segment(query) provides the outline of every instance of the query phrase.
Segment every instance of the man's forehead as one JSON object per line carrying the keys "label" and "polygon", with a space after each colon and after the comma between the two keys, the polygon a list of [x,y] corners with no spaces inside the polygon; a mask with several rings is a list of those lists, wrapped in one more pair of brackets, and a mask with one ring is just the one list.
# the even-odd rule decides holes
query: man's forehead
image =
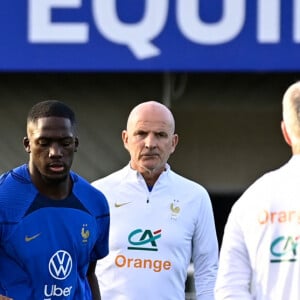
{"label": "man's forehead", "polygon": [[161,121],[145,120],[137,120],[135,124],[134,125],[135,129],[138,129],[150,131],[162,131],[167,130],[170,128],[170,124],[166,122],[159,120]]}
{"label": "man's forehead", "polygon": [[29,121],[28,123],[34,124],[40,126],[44,124],[50,124],[48,123],[55,124],[60,123],[71,124],[71,120],[67,118],[54,116],[50,116],[48,117],[44,117],[38,118],[34,120]]}
{"label": "man's forehead", "polygon": [[67,135],[71,136],[73,135],[73,131],[72,127],[71,122],[70,120],[66,118],[52,117],[48,117],[44,118],[40,118],[34,121],[30,121],[27,125],[27,128],[28,134],[40,135],[42,134],[43,135],[47,133],[53,135],[58,136]]}

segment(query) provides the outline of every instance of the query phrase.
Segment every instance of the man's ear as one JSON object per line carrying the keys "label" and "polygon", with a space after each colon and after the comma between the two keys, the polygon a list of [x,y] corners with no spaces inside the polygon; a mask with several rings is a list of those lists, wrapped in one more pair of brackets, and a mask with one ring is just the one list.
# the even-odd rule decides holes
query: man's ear
{"label": "man's ear", "polygon": [[122,138],[125,149],[127,149],[128,139],[128,135],[126,130],[123,130],[122,133]]}
{"label": "man's ear", "polygon": [[285,121],[281,121],[281,128],[284,139],[289,146],[293,146],[292,145],[291,139],[287,131],[286,126],[284,122]]}
{"label": "man's ear", "polygon": [[75,137],[75,148],[74,152],[77,152],[79,144],[79,140],[78,137]]}
{"label": "man's ear", "polygon": [[171,153],[172,153],[174,152],[179,140],[179,138],[178,134],[174,133],[176,134],[173,134],[172,141],[172,149]]}
{"label": "man's ear", "polygon": [[24,137],[23,140],[23,145],[26,152],[28,153],[32,152],[30,150],[30,145],[28,137]]}

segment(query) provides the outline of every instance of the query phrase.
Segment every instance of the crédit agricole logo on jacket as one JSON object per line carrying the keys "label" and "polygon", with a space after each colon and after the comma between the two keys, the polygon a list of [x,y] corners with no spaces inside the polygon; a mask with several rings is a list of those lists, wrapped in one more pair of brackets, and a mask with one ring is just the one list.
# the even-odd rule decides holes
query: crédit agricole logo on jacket
{"label": "cr\u00e9dit agricole logo on jacket", "polygon": [[276,211],[272,211],[264,210],[260,212],[258,220],[260,225],[277,225],[282,226],[286,224],[292,225],[288,228],[291,228],[293,233],[287,232],[283,234],[279,234],[273,237],[271,241],[270,248],[270,263],[296,262],[299,258],[299,251],[298,247],[300,239],[300,231],[295,230],[296,226],[300,226],[300,211],[294,210],[284,211],[286,210]]}
{"label": "cr\u00e9dit agricole logo on jacket", "polygon": [[167,271],[171,269],[171,262],[167,260],[152,259],[151,257],[143,259],[134,257],[136,251],[151,252],[155,251],[155,252],[159,251],[159,247],[158,242],[162,235],[162,230],[160,229],[154,230],[137,228],[129,233],[128,238],[128,245],[127,249],[132,251],[133,255],[132,257],[127,257],[121,254],[116,256],[115,261],[116,266],[120,268],[148,269],[152,270],[155,272]]}

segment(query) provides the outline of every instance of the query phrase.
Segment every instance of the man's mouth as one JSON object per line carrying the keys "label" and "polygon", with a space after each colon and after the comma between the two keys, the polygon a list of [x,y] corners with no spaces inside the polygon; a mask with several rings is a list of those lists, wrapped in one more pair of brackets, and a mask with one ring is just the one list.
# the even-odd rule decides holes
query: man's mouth
{"label": "man's mouth", "polygon": [[59,172],[63,172],[64,170],[64,165],[62,164],[56,164],[54,163],[49,165],[49,169],[53,172],[57,173]]}
{"label": "man's mouth", "polygon": [[158,155],[157,153],[145,153],[143,154],[142,155],[142,156],[147,157],[159,156]]}

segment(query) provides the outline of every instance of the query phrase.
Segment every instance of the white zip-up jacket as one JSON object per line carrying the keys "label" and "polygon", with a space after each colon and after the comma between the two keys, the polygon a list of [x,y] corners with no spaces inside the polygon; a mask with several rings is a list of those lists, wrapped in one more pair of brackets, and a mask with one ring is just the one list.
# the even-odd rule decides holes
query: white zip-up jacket
{"label": "white zip-up jacket", "polygon": [[293,300],[300,299],[300,250],[299,246],[300,238],[300,156],[293,156],[287,164],[277,170],[267,173],[255,182],[241,197],[233,206],[226,225],[221,249],[220,262],[216,286],[216,300],[249,300]]}
{"label": "white zip-up jacket", "polygon": [[198,300],[212,300],[218,261],[218,246],[211,203],[208,193],[202,186],[171,171],[168,164],[150,192],[142,176],[128,166],[102,179],[96,181],[92,184],[104,193],[110,205],[111,222],[110,229],[109,255],[98,262],[96,270],[101,292],[102,300],[145,300],[149,299],[166,300],[185,300],[185,284],[189,263],[193,260],[195,272],[195,284]]}

